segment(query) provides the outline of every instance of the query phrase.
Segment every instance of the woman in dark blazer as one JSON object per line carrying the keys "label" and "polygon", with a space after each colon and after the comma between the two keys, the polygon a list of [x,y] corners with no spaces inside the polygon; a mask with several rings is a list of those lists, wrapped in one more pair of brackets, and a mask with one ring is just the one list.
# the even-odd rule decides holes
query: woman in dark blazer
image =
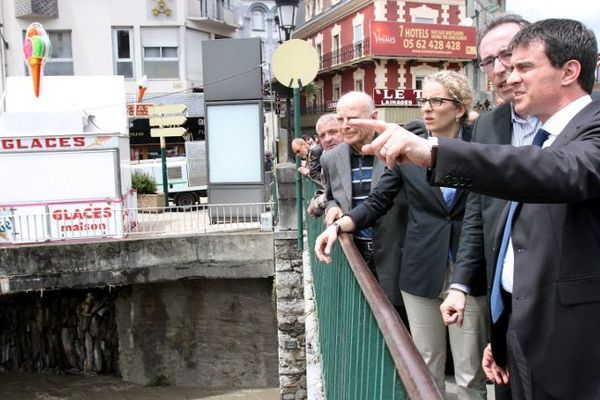
{"label": "woman in dark blazer", "polygon": [[[453,263],[457,250],[467,194],[459,189],[431,187],[426,178],[426,168],[411,165],[398,164],[391,170],[386,170],[379,183],[366,200],[330,226],[316,240],[316,254],[322,261],[329,262],[328,251],[340,232],[352,232],[372,225],[390,208],[397,193],[404,190],[408,201],[408,220],[397,222],[407,225],[399,281],[399,285],[406,308],[413,340],[443,392],[446,355],[446,334],[448,330],[454,363],[458,399],[486,399],[485,377],[479,364],[487,341],[487,320],[485,296],[468,299],[463,326],[444,326],[439,307],[447,295],[452,274]],[[470,141],[470,128],[467,124],[468,113],[473,99],[472,89],[464,76],[452,71],[441,71],[425,77],[420,103],[428,136],[442,136]]]}

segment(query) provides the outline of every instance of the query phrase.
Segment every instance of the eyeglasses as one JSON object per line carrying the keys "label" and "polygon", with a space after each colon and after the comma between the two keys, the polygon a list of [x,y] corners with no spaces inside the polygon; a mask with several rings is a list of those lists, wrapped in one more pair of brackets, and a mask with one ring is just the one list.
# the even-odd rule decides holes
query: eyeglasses
{"label": "eyeglasses", "polygon": [[511,61],[512,51],[506,49],[501,51],[495,56],[489,56],[479,62],[479,66],[482,71],[487,72],[493,69],[495,64],[495,60],[497,59],[506,67],[511,67]]}
{"label": "eyeglasses", "polygon": [[441,97],[433,97],[429,98],[418,98],[417,100],[417,104],[421,107],[425,106],[426,103],[430,103],[429,104],[433,109],[442,105],[444,101],[447,101],[452,102],[456,104],[460,104],[461,103],[457,100],[449,98]]}

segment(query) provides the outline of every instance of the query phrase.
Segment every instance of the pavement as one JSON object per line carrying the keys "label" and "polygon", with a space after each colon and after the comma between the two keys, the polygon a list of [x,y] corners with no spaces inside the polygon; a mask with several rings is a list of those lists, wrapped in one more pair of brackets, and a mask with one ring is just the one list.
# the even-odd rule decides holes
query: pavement
{"label": "pavement", "polygon": [[169,386],[157,387],[149,387],[126,382],[116,377],[95,375],[83,376],[68,375],[58,376],[51,374],[38,374],[19,372],[0,372],[0,399],[5,400],[144,400],[279,400],[279,388],[247,389],[217,390],[210,390],[188,387]]}
{"label": "pavement", "polygon": [[[446,400],[457,400],[456,388],[456,384],[453,376],[446,376],[445,380]],[[494,391],[494,385],[490,384],[486,385],[487,391],[487,400],[495,400]]]}

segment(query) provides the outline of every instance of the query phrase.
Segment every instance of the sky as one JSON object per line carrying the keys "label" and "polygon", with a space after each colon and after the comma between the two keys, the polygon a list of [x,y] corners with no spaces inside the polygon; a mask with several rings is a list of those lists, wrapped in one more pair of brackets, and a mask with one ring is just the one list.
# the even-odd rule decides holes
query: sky
{"label": "sky", "polygon": [[506,0],[506,12],[512,12],[520,15],[532,22],[542,19],[549,18],[566,18],[578,20],[582,22],[589,28],[595,32],[596,38],[600,42],[600,8],[595,1],[584,0]]}

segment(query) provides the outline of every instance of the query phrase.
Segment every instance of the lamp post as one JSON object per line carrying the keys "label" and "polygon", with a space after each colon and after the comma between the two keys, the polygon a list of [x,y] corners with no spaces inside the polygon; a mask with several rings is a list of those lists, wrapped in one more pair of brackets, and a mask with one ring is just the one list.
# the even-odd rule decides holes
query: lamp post
{"label": "lamp post", "polygon": [[[284,31],[284,40],[289,42],[292,30],[296,27],[296,14],[299,0],[274,0],[278,9],[278,15],[280,35],[281,40],[281,31]],[[302,182],[301,177],[298,171],[300,164],[300,160],[296,158],[296,214],[297,212],[298,251],[301,253],[303,249],[303,239],[302,234],[303,230],[302,205]],[[286,106],[288,153],[288,162],[294,162],[294,156],[291,145],[293,136],[291,122],[291,96],[289,90],[286,97]],[[296,137],[300,137],[300,99],[300,88],[294,87],[293,91],[294,101],[294,131]],[[292,86],[292,82],[281,82],[286,86]]]}
{"label": "lamp post", "polygon": [[[295,27],[296,19],[296,13],[298,5],[298,0],[276,0],[275,2],[278,10],[278,14],[277,18],[279,27],[279,31],[280,43],[284,41],[289,41],[292,31]],[[286,91],[286,113],[287,135],[287,162],[294,162],[294,155],[292,151],[291,144],[293,139],[291,115],[291,91]],[[284,34],[283,38],[281,35],[282,31]],[[282,82],[283,84],[287,84],[287,82]]]}

